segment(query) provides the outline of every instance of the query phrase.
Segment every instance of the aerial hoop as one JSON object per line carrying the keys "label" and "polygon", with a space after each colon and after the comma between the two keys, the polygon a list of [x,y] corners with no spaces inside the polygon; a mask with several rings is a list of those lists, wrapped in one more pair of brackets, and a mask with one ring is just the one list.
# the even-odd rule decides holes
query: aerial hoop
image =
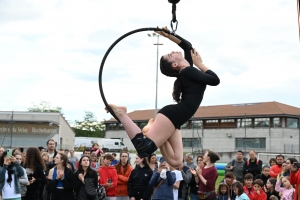
{"label": "aerial hoop", "polygon": [[170,33],[170,31],[164,29],[156,28],[140,28],[142,29],[137,29],[129,32],[123,35],[119,38],[109,47],[104,56],[100,65],[98,80],[100,92],[102,99],[105,105],[108,110],[112,115],[115,119],[121,123],[111,108],[108,104],[105,97],[103,90],[102,83],[102,75],[105,62],[107,57],[111,51],[122,39],[126,38],[126,37],[139,32],[148,31],[162,31],[170,34],[175,35],[175,33]]}

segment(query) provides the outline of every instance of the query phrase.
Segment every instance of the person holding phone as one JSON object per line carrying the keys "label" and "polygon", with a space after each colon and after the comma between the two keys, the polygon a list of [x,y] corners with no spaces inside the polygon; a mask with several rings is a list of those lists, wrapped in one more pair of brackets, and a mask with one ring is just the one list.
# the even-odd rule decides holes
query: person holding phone
{"label": "person holding phone", "polygon": [[112,161],[115,158],[110,154],[105,154],[104,157],[104,165],[100,167],[98,171],[101,175],[99,182],[99,184],[103,185],[105,187],[106,193],[106,199],[109,200],[116,200],[116,188],[118,180],[118,175],[116,170],[114,166],[110,166]]}
{"label": "person holding phone", "polygon": [[300,169],[300,164],[297,159],[293,158],[287,158],[289,159],[285,160],[291,164],[290,173],[290,182],[292,185],[296,185],[293,199],[296,200],[298,200],[298,195],[299,195],[298,191],[300,188],[299,189],[300,183],[300,174],[299,167]]}
{"label": "person holding phone", "polygon": [[1,166],[0,173],[0,189],[2,192],[2,196],[4,200],[6,199],[21,200],[21,186],[20,188],[19,178],[24,175],[24,170],[16,160],[16,158],[12,155],[12,151],[13,150],[9,149],[8,150],[4,152],[0,158],[0,168]]}

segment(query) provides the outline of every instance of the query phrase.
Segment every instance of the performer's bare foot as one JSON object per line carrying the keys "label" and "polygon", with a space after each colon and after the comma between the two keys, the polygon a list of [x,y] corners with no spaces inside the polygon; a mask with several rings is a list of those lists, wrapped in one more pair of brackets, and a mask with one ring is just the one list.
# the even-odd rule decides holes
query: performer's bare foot
{"label": "performer's bare foot", "polygon": [[152,117],[148,122],[146,126],[142,129],[143,134],[146,135],[147,131],[148,132],[152,125],[154,121],[154,120]]}
{"label": "performer's bare foot", "polygon": [[[123,106],[117,106],[113,104],[109,104],[109,105],[113,111],[116,116],[119,116],[127,113],[127,108]],[[109,110],[105,107],[106,112],[109,113]]]}

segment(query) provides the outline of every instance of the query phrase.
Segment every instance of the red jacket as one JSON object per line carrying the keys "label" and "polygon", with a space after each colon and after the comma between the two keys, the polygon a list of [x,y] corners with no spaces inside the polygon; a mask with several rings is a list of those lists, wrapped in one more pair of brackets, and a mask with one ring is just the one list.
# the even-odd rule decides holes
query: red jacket
{"label": "red jacket", "polygon": [[298,190],[300,183],[300,170],[296,171],[298,172],[292,172],[291,170],[290,175],[290,182],[293,186],[294,185],[296,184],[294,196],[294,200],[297,200],[298,198]]}
{"label": "red jacket", "polygon": [[253,198],[255,200],[266,200],[267,198],[267,194],[262,190],[261,190],[259,195],[255,190]]}
{"label": "red jacket", "polygon": [[282,170],[282,166],[280,166],[276,164],[277,165],[273,165],[270,169],[270,177],[273,178],[277,178],[278,174],[280,174]]}
{"label": "red jacket", "polygon": [[[116,197],[116,188],[118,180],[118,177],[117,172],[115,168],[111,166],[105,167],[107,166],[101,166],[98,171],[100,175],[100,178],[99,183],[105,187],[106,192],[106,196],[111,197]],[[108,188],[107,186],[106,188],[106,183],[107,183],[110,178],[112,181],[112,187]]]}
{"label": "red jacket", "polygon": [[120,173],[118,173],[118,180],[116,190],[116,195],[119,196],[128,196],[128,189],[127,185],[129,178],[130,175],[133,169],[133,167],[129,164],[128,164],[126,172],[124,172],[124,168],[121,164],[120,169]]}
{"label": "red jacket", "polygon": [[246,196],[248,196],[250,200],[254,200],[254,191],[255,193],[254,189],[253,185],[249,193],[249,190],[247,186],[242,187],[244,188],[244,193],[248,195]]}

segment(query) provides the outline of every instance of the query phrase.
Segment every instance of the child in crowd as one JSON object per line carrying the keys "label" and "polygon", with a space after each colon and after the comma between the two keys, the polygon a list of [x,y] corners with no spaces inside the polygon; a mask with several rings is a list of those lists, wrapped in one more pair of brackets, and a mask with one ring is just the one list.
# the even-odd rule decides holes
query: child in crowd
{"label": "child in crowd", "polygon": [[224,183],[220,183],[218,189],[217,194],[218,200],[230,200],[230,196],[229,189],[228,185],[227,185]]}
{"label": "child in crowd", "polygon": [[[275,190],[281,194],[281,198],[279,199],[286,200],[293,200],[294,189],[289,180],[289,177],[281,177],[276,183]],[[280,187],[281,183],[282,183],[284,187]]]}
{"label": "child in crowd", "polygon": [[267,199],[270,199],[272,195],[273,196],[274,196],[278,198],[279,199],[280,199],[279,194],[275,189],[275,187],[277,179],[273,178],[269,178],[267,181],[267,183],[264,189],[267,195]]}
{"label": "child in crowd", "polygon": [[226,172],[224,179],[219,183],[223,183],[227,185],[229,189],[229,197],[231,200],[235,200],[236,196],[234,192],[233,193],[232,185],[235,181],[236,183],[236,180],[234,174],[232,172],[228,171],[229,172]]}
{"label": "child in crowd", "polygon": [[103,152],[98,143],[93,143],[92,148],[90,150],[92,154],[94,152],[97,156],[97,157],[101,156],[101,155]]}
{"label": "child in crowd", "polygon": [[249,200],[251,199],[247,196],[248,195],[244,193],[243,185],[239,182],[234,182],[236,183],[233,183],[232,187],[234,192],[236,195],[236,199],[241,200]]}
{"label": "child in crowd", "polygon": [[246,175],[245,173],[244,180],[244,193],[248,196],[250,200],[253,200],[254,198],[254,188],[252,184],[253,184],[253,175],[251,173],[247,173]]}
{"label": "child in crowd", "polygon": [[259,175],[255,176],[254,182],[256,179],[261,179],[263,182],[265,187],[267,182],[267,181],[270,177],[270,167],[268,165],[264,165],[262,169],[262,174],[257,174]]}
{"label": "child in crowd", "polygon": [[253,199],[256,200],[265,200],[267,199],[267,195],[264,191],[263,189],[264,185],[263,181],[259,179],[258,179],[253,182],[254,190],[255,190],[254,192]]}

